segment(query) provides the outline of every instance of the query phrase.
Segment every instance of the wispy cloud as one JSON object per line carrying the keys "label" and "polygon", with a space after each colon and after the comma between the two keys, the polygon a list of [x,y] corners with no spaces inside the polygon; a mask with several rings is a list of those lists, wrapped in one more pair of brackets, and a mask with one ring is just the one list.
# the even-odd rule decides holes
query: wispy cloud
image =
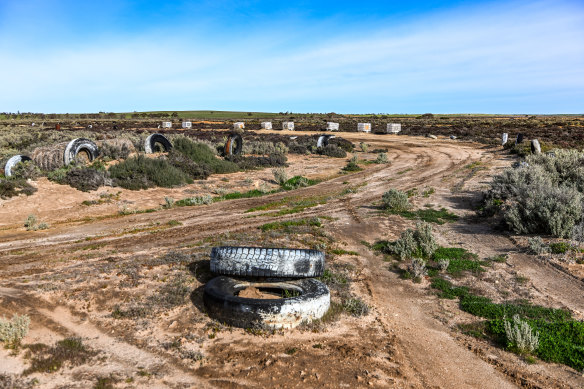
{"label": "wispy cloud", "polygon": [[301,31],[282,20],[282,28],[276,28],[278,20],[239,32],[233,28],[228,35],[212,32],[209,25],[160,27],[140,34],[120,34],[115,37],[102,36],[88,41],[46,47],[4,48],[0,72],[5,75],[0,100],[0,111],[88,112],[101,110],[120,111],[159,109],[225,109],[320,112],[584,112],[584,6],[568,2],[540,2],[536,3],[489,3],[478,6],[452,9],[401,22],[389,19],[362,25],[353,21],[331,32],[331,20],[312,21]]}

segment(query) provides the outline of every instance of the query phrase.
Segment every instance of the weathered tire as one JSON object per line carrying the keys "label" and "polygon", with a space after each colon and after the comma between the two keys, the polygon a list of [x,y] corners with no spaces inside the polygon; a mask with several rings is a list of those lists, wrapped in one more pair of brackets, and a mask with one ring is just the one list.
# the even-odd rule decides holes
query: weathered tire
{"label": "weathered tire", "polygon": [[[209,316],[232,326],[244,328],[253,328],[258,327],[275,329],[280,328],[292,328],[304,321],[309,321],[320,318],[326,313],[330,306],[330,293],[326,285],[315,279],[307,279],[273,282],[254,282],[238,280],[224,276],[219,276],[208,282],[205,286],[203,298]],[[237,296],[238,292],[250,286],[261,288],[293,290],[302,293],[298,296],[288,298],[270,299],[261,299],[245,298]]]}
{"label": "weathered tire", "polygon": [[238,155],[242,153],[243,145],[243,141],[242,137],[238,134],[234,134],[234,135],[229,136],[224,148],[224,154],[227,155]]}
{"label": "weathered tire", "polygon": [[99,150],[97,145],[92,141],[88,139],[84,138],[78,138],[69,142],[65,149],[64,154],[64,165],[66,166],[73,162],[77,160],[77,157],[80,152],[86,152],[89,162],[93,161],[99,154]]}
{"label": "weathered tire", "polygon": [[147,137],[145,141],[144,148],[146,153],[149,154],[153,153],[155,149],[155,144],[160,144],[164,149],[166,153],[172,149],[172,145],[170,141],[163,135],[158,133],[154,133]]}
{"label": "weathered tire", "polygon": [[317,148],[325,147],[329,144],[329,140],[336,137],[333,135],[320,135],[317,141]]}
{"label": "weathered tire", "polygon": [[21,155],[16,155],[12,157],[7,161],[4,169],[6,178],[7,177],[11,177],[12,175],[12,170],[18,163],[26,161],[31,161],[31,158],[27,156]]}
{"label": "weathered tire", "polygon": [[535,154],[540,154],[541,152],[541,147],[539,141],[536,139],[532,140],[531,141],[531,152]]}
{"label": "weathered tire", "polygon": [[240,247],[225,246],[221,247],[214,247],[211,252],[210,264],[211,270],[214,274],[255,277],[318,277],[323,274],[325,262],[325,256],[323,252],[317,250],[272,248]]}

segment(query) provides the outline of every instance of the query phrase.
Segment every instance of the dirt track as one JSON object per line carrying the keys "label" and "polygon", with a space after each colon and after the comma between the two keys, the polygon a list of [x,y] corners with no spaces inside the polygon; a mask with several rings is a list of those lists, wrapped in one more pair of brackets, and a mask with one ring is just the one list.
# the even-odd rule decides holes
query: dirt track
{"label": "dirt track", "polygon": [[[117,375],[116,387],[370,387],[504,388],[509,387],[577,387],[583,384],[582,377],[565,367],[548,364],[527,365],[515,356],[455,332],[449,314],[456,308],[428,293],[428,285],[399,279],[384,260],[360,243],[395,238],[413,221],[378,214],[370,208],[390,188],[406,189],[431,187],[437,190],[430,198],[417,200],[421,208],[427,201],[462,216],[458,222],[436,228],[440,243],[467,248],[482,257],[511,252],[509,263],[497,271],[526,274],[533,286],[530,297],[546,305],[569,308],[578,316],[584,313],[583,282],[537,261],[518,252],[511,240],[473,222],[469,202],[493,170],[510,162],[505,155],[478,146],[454,141],[351,133],[342,136],[356,143],[366,141],[371,149],[388,148],[389,165],[368,165],[364,171],[347,175],[337,175],[345,160],[318,158],[292,160],[291,172],[330,178],[312,187],[257,198],[225,201],[205,206],[175,208],[149,213],[120,216],[115,214],[116,205],[107,204],[86,210],[79,202],[96,196],[42,181],[40,190],[29,199],[21,198],[3,202],[1,210],[0,251],[0,314],[28,313],[33,321],[30,340],[49,343],[66,335],[82,336],[89,346],[104,353],[103,360],[92,367],[80,366],[49,375],[37,375],[45,388],[76,382],[81,388],[97,376]],[[352,287],[373,309],[364,319],[345,316],[321,334],[294,330],[261,338],[238,330],[221,332],[203,343],[204,363],[189,366],[149,343],[147,331],[117,327],[104,311],[84,309],[84,302],[60,303],[63,296],[31,290],[29,284],[61,272],[91,273],[94,266],[106,263],[107,257],[132,258],[139,261],[177,249],[189,249],[194,243],[221,235],[247,235],[266,222],[313,216],[332,216],[323,229],[359,257],[343,258],[358,270]],[[246,210],[291,196],[307,199],[340,192],[344,187],[363,185],[355,193],[335,198],[297,214],[277,217],[263,216],[250,217]],[[139,209],[151,208],[166,196],[184,197],[184,189],[122,192],[120,197]],[[49,219],[53,226],[47,231],[29,232],[18,226],[29,212]],[[24,360],[0,350],[0,372],[21,373]],[[148,377],[136,377],[131,383],[121,380],[141,366],[154,372]],[[158,318],[155,331],[174,333],[167,325],[169,318]],[[486,170],[472,171],[465,167],[478,160]],[[253,179],[265,179],[272,174],[268,171],[255,173]],[[88,255],[78,255],[90,244],[97,245]],[[92,286],[85,286],[89,294],[99,295]],[[174,318],[187,333],[188,324]],[[229,180],[242,179],[242,173],[235,173]],[[164,228],[169,221],[177,221],[179,225]],[[299,349],[291,355],[284,351],[292,347]]]}

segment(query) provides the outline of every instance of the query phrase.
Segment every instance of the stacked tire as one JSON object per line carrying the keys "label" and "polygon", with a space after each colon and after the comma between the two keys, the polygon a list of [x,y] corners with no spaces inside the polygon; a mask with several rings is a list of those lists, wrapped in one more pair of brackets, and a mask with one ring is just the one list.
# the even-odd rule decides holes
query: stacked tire
{"label": "stacked tire", "polygon": [[[328,311],[330,304],[330,292],[325,284],[314,278],[322,275],[324,270],[325,256],[323,252],[315,250],[224,246],[212,248],[210,262],[211,272],[218,275],[205,285],[204,294],[204,304],[210,316],[222,322],[233,326],[245,328],[266,328],[271,329],[292,328],[303,322],[308,322],[320,318]],[[240,297],[238,292],[251,287],[260,289],[288,291],[292,297],[273,298],[265,299]]]}

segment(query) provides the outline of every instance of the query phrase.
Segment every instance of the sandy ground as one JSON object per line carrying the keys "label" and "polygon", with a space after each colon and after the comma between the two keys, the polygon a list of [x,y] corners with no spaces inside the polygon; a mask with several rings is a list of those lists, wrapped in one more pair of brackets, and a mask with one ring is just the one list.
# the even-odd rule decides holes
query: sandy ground
{"label": "sandy ground", "polygon": [[[479,279],[467,279],[495,300],[505,296],[526,298],[535,303],[570,309],[581,320],[584,314],[584,285],[577,275],[583,265],[555,266],[523,253],[519,240],[476,220],[472,206],[491,175],[511,161],[506,154],[480,145],[440,139],[349,133],[341,135],[355,143],[366,141],[371,147],[388,149],[389,165],[366,164],[360,173],[339,174],[347,160],[315,156],[290,156],[288,174],[324,179],[313,187],[256,198],[225,201],[203,206],[160,209],[166,196],[176,200],[198,194],[212,194],[276,186],[270,170],[222,175],[177,189],[153,189],[134,192],[109,187],[88,194],[42,180],[35,183],[39,190],[34,195],[0,202],[0,315],[27,314],[32,318],[31,330],[23,344],[52,344],[66,337],[76,336],[98,354],[82,364],[67,363],[56,372],[21,375],[32,362],[24,349],[17,353],[0,349],[0,374],[9,374],[22,387],[35,378],[42,387],[92,387],[101,377],[115,387],[251,387],[312,387],[505,388],[584,387],[584,377],[568,367],[540,362],[533,365],[484,341],[463,335],[457,327],[473,318],[458,309],[456,301],[440,300],[431,292],[427,281],[417,284],[399,278],[394,268],[364,245],[380,239],[395,239],[412,221],[380,214],[372,207],[389,188],[412,189],[435,188],[433,195],[413,198],[415,205],[443,207],[461,216],[457,222],[434,227],[440,244],[469,249],[483,259],[497,254],[510,254],[507,263],[497,264]],[[291,236],[263,233],[257,228],[266,222],[312,217],[325,219],[320,235],[353,254],[328,257],[329,265],[349,270],[351,292],[363,299],[372,309],[365,317],[343,316],[319,330],[298,329],[265,333],[226,327],[207,318],[200,300],[210,247],[219,244],[294,244],[294,248],[308,245],[305,235]],[[152,311],[130,318],[116,317],[116,309],[127,309],[163,287],[182,276],[192,292],[189,300],[163,310],[151,305]],[[271,212],[245,212],[251,208],[293,198],[297,201],[327,198],[325,202],[292,215],[278,216]],[[49,230],[27,232],[22,225],[29,213],[50,224]],[[151,208],[158,209],[151,213],[119,214]],[[357,152],[359,159],[374,159],[377,155]],[[82,205],[83,201],[101,200],[100,204]],[[481,170],[467,167],[477,161]]]}

